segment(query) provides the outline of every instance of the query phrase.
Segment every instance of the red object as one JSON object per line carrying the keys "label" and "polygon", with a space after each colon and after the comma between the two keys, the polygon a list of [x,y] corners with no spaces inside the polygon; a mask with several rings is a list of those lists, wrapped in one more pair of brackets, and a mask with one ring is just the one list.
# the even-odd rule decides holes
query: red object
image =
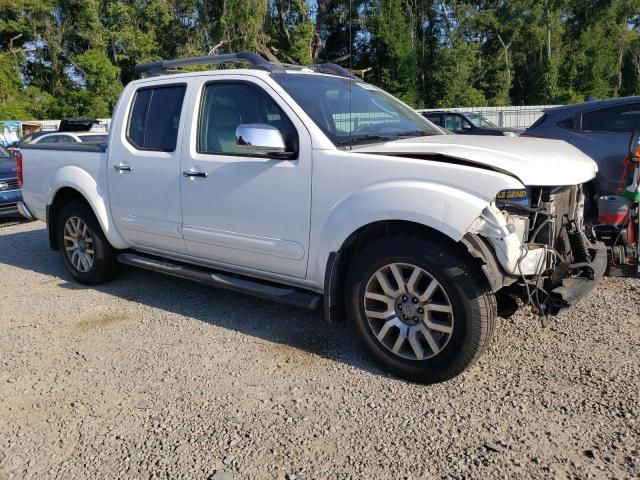
{"label": "red object", "polygon": [[21,152],[17,152],[15,153],[16,163],[16,168],[18,183],[20,188],[22,188],[23,184],[23,160]]}
{"label": "red object", "polygon": [[626,213],[620,213],[603,215],[599,215],[598,219],[600,224],[613,225],[618,226],[624,224],[627,218],[628,214]]}
{"label": "red object", "polygon": [[636,242],[636,228],[635,223],[633,217],[631,217],[627,228],[628,242],[629,244],[634,245]]}

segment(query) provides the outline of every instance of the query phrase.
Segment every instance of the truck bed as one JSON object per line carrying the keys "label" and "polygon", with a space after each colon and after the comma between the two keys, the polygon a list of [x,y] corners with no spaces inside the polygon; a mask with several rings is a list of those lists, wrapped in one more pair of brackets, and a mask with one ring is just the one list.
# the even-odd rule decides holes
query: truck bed
{"label": "truck bed", "polygon": [[63,170],[71,174],[64,177],[73,179],[70,187],[76,184],[82,184],[89,188],[98,189],[96,180],[103,178],[106,172],[107,150],[107,143],[88,143],[41,144],[25,145],[20,148],[23,160],[24,183],[22,189],[24,201],[28,204],[32,214],[37,218],[46,221],[46,207],[51,201],[56,189],[60,187],[58,179]]}

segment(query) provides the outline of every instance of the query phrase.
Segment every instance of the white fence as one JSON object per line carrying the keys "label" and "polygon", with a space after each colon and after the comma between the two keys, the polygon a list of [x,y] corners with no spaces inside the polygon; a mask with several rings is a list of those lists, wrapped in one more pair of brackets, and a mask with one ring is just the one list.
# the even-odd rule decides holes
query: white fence
{"label": "white fence", "polygon": [[[527,128],[543,115],[543,110],[549,108],[556,106],[554,105],[540,105],[538,106],[515,106],[481,107],[462,107],[442,109],[420,109],[419,112],[444,110],[479,113],[483,115],[495,124],[499,126],[510,127]],[[61,120],[35,120],[28,123],[41,123],[43,131],[56,131]],[[99,119],[99,124],[94,125],[91,131],[100,132],[108,132],[111,119]]]}
{"label": "white fence", "polygon": [[434,111],[443,111],[441,110],[475,113],[479,113],[495,124],[502,127],[507,127],[526,128],[530,126],[543,115],[543,110],[557,105],[539,105],[537,106],[509,106],[487,107],[470,107],[431,109],[420,109],[419,112]]}

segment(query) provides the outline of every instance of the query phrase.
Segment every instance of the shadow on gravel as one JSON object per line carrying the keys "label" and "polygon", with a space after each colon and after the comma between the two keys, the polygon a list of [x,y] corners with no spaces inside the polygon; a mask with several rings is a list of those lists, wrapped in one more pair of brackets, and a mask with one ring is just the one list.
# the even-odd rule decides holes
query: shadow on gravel
{"label": "shadow on gravel", "polygon": [[93,289],[114,296],[196,319],[203,322],[234,330],[261,339],[298,349],[350,365],[377,375],[386,375],[364,357],[364,352],[346,324],[328,324],[323,320],[322,311],[310,312],[248,296],[134,268],[125,268],[121,276],[113,282],[96,287],[87,287],[71,281],[63,265],[58,253],[49,249],[46,229],[41,229],[5,234],[0,230],[0,265],[6,265],[60,278],[65,281],[59,288],[78,290]]}

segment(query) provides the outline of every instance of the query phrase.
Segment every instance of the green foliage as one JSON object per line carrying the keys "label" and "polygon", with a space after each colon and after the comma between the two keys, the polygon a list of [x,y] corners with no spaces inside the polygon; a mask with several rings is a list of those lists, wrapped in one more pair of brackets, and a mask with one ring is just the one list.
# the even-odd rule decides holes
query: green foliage
{"label": "green foliage", "polygon": [[601,98],[640,94],[640,0],[353,0],[0,0],[0,118],[57,118],[68,115],[109,116],[123,86],[137,77],[134,71],[135,64],[162,59],[250,50],[257,51],[273,61],[307,64],[333,61],[351,69],[415,107],[479,106],[484,105],[565,103],[582,101],[587,94]]}
{"label": "green foliage", "polygon": [[408,20],[403,0],[381,0],[370,19],[368,25],[371,36],[369,56],[376,61],[370,78],[384,89],[395,93],[400,99],[409,104],[417,104],[416,68],[415,47],[413,39],[413,29]]}

